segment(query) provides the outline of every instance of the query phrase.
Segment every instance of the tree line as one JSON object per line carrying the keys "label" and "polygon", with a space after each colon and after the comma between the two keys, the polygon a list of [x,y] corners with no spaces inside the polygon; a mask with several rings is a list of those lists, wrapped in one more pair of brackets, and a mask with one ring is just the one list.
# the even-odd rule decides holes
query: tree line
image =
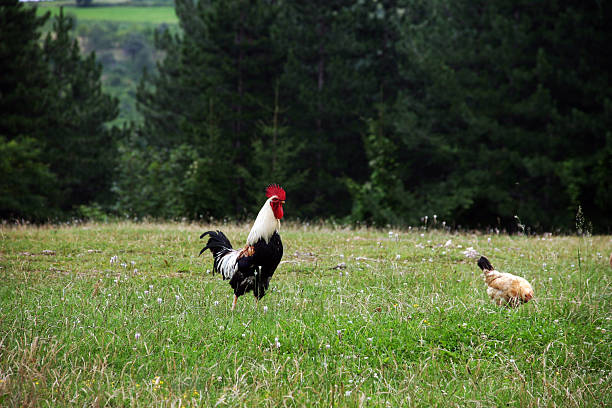
{"label": "tree line", "polygon": [[[611,8],[607,3],[550,1],[373,1],[175,0],[180,32],[156,31],[155,47],[165,55],[154,71],[143,71],[136,99],[143,121],[121,129],[104,125],[117,116],[117,101],[101,92],[100,67],[92,54],[83,57],[70,33],[70,21],[61,15],[52,34],[41,40],[36,34],[42,20],[26,7],[2,5],[3,37],[0,59],[9,63],[11,76],[0,79],[3,123],[0,135],[2,173],[0,207],[1,218],[19,217],[43,220],[97,210],[118,216],[199,219],[252,216],[261,204],[263,187],[272,182],[282,183],[288,193],[287,214],[300,219],[326,218],[380,225],[418,225],[425,216],[451,226],[507,228],[516,224],[515,216],[534,229],[571,228],[579,205],[600,231],[612,227],[612,143],[610,29],[605,22]],[[7,22],[23,18],[19,28]],[[25,61],[38,61],[24,71]]]}

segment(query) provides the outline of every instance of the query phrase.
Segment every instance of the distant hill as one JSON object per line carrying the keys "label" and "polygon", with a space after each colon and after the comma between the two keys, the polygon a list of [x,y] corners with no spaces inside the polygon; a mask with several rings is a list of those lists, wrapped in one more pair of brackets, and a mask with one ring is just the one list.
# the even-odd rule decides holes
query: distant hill
{"label": "distant hill", "polygon": [[[52,16],[58,15],[63,5],[65,14],[75,18],[75,34],[78,38],[82,51],[86,53],[93,51],[103,66],[102,82],[105,90],[120,100],[120,114],[113,124],[120,124],[141,119],[136,110],[135,96],[137,86],[144,68],[153,71],[156,63],[164,54],[155,51],[153,43],[154,31],[160,29],[173,31],[178,30],[178,22],[172,1],[164,2],[169,5],[157,5],[149,6],[143,1],[124,3],[95,0],[91,7],[77,7],[74,1],[38,2],[32,5],[36,7],[39,15],[50,12]],[[46,24],[47,31],[51,29],[53,17]]]}

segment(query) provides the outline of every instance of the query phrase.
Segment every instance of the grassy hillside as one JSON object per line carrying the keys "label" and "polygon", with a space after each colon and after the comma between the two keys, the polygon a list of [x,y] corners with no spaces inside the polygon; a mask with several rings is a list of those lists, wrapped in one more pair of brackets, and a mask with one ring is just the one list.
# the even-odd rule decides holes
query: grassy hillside
{"label": "grassy hillside", "polygon": [[[271,290],[256,308],[252,295],[241,297],[234,313],[230,311],[232,293],[228,283],[211,274],[211,255],[196,256],[202,246],[198,234],[210,228],[221,228],[237,246],[245,241],[249,226],[120,223],[54,227],[0,227],[0,334],[0,406],[132,405],[145,406],[394,406],[608,406],[612,405],[612,274],[608,261],[612,237],[528,237],[413,231],[349,230],[297,225],[283,227],[284,261],[272,280]],[[464,253],[469,246],[489,257],[495,267],[527,277],[534,287],[537,299],[513,311],[490,304],[475,260]]]}
{"label": "grassy hillside", "polygon": [[[174,24],[178,23],[178,19],[172,6],[149,6],[145,7],[129,6],[82,7],[70,6],[64,6],[64,10],[66,14],[76,17],[77,21],[106,21],[135,23],[168,24]],[[58,15],[60,9],[59,5],[51,5],[37,8],[39,14],[49,11],[54,15]]]}
{"label": "grassy hillside", "polygon": [[[153,40],[155,30],[162,29],[174,32],[178,30],[178,20],[172,6],[130,6],[108,2],[95,1],[93,7],[75,7],[74,3],[62,2],[52,2],[36,3],[38,15],[50,12],[53,17],[59,14],[60,6],[64,6],[65,14],[74,17],[76,22],[74,34],[79,38],[79,43],[84,54],[94,51],[103,68],[102,82],[105,91],[119,99],[119,117],[111,124],[120,125],[130,122],[139,122],[141,119],[136,110],[135,93],[144,68],[151,72],[155,70],[155,62],[162,58],[162,54],[154,49]],[[52,18],[45,25],[45,30],[52,30]]]}

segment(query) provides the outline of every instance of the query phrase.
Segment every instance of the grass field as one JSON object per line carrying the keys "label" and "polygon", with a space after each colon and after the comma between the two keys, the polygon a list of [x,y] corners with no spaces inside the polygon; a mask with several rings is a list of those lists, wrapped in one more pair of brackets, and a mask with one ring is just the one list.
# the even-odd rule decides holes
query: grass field
{"label": "grass field", "polygon": [[[173,7],[167,6],[150,6],[146,7],[128,6],[81,7],[71,6],[64,6],[64,13],[75,17],[79,21],[108,21],[138,23],[167,24],[177,24],[178,20]],[[43,6],[37,6],[37,12],[40,16],[50,10],[52,16],[58,15],[60,11],[60,7],[52,4],[46,5],[42,2]]]}
{"label": "grass field", "polygon": [[[243,243],[251,226],[117,223],[54,227],[0,227],[0,406],[394,406],[510,406],[533,407],[612,406],[612,275],[608,260],[612,246],[611,236],[582,237],[552,236],[522,237],[415,230],[409,231],[353,230],[299,225],[283,227],[284,261],[275,274],[269,292],[256,308],[252,295],[241,297],[235,312],[230,312],[232,288],[211,272],[211,255],[198,258],[201,231],[221,227],[235,243]],[[512,311],[489,303],[476,261],[463,253],[469,246],[488,257],[497,268],[527,277],[535,288],[536,300]],[[346,269],[331,269],[344,261]]]}

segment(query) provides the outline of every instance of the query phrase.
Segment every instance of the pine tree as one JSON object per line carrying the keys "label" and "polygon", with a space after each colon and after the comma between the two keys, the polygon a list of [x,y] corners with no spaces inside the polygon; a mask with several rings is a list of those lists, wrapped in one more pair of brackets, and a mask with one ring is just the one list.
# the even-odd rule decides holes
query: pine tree
{"label": "pine tree", "polygon": [[287,107],[287,126],[292,135],[307,142],[301,157],[302,167],[309,169],[309,181],[294,198],[301,205],[301,214],[308,217],[344,216],[350,209],[350,195],[345,181],[347,177],[358,179],[365,175],[366,166],[360,132],[363,128],[362,115],[363,100],[357,91],[362,79],[356,70],[354,32],[349,15],[353,2],[339,0],[307,2],[293,1],[286,2],[278,28],[279,43],[287,50],[288,57],[281,83],[282,99],[290,102]]}
{"label": "pine tree", "polygon": [[62,8],[53,25],[53,32],[47,35],[43,44],[44,60],[49,68],[53,80],[48,90],[53,103],[47,113],[49,124],[44,136],[47,157],[50,162],[51,171],[59,177],[61,201],[57,204],[66,212],[80,205],[96,201],[109,203],[108,198],[116,162],[116,142],[120,135],[120,131],[105,125],[118,116],[118,101],[103,92],[101,81],[101,66],[97,61],[93,53],[86,57],[81,56],[77,41],[72,36],[73,20],[64,16]]}
{"label": "pine tree", "polygon": [[[610,31],[603,23],[606,5],[599,9],[592,4],[574,8],[554,1],[535,8],[531,2],[414,2],[406,11],[399,47],[402,53],[400,74],[406,83],[393,109],[395,131],[385,134],[396,148],[391,154],[396,167],[388,169],[384,166],[373,168],[373,172],[391,172],[388,177],[402,182],[401,196],[415,199],[411,210],[400,204],[392,206],[392,212],[411,222],[426,214],[433,214],[473,226],[498,225],[510,226],[516,213],[526,223],[537,228],[570,227],[577,203],[582,202],[603,220],[610,218],[601,201],[610,191],[586,175],[590,172],[600,173],[602,181],[610,179],[601,171],[604,162],[610,158],[605,127],[609,87],[605,86],[610,60],[600,59],[593,43],[600,45],[610,38]],[[382,189],[386,203],[400,202],[392,189]],[[577,54],[567,54],[567,49],[580,50]]]}
{"label": "pine tree", "polygon": [[42,58],[42,52],[38,44],[40,36],[39,30],[49,17],[48,13],[41,17],[36,17],[36,8],[25,8],[18,0],[14,0],[0,4],[0,64],[2,71],[0,78],[0,110],[2,117],[0,124],[0,134],[11,140],[19,136],[36,134],[45,128],[46,110],[51,102],[45,93],[49,84],[48,70]]}
{"label": "pine tree", "polygon": [[102,200],[108,196],[112,175],[114,140],[117,130],[106,130],[103,124],[116,116],[116,102],[101,92],[100,69],[93,55],[85,59],[80,56],[77,43],[68,36],[72,24],[61,14],[55,21],[53,33],[49,34],[41,47],[39,29],[49,16],[37,18],[35,8],[27,8],[16,1],[0,7],[0,62],[4,71],[0,78],[0,107],[2,114],[0,125],[0,150],[7,155],[1,162],[3,179],[0,183],[0,190],[4,197],[0,202],[0,218],[22,217],[38,221],[65,216],[76,206]]}
{"label": "pine tree", "polygon": [[[175,3],[183,34],[173,37],[169,34],[158,35],[157,45],[168,53],[157,73],[146,78],[139,89],[139,103],[146,123],[139,133],[143,144],[165,148],[184,144],[197,151],[197,158],[184,175],[186,212],[192,214],[205,210],[207,214],[230,214],[240,217],[250,210],[259,190],[253,188],[255,167],[252,146],[258,135],[258,124],[267,114],[266,107],[273,105],[274,97],[273,85],[282,70],[283,52],[272,44],[271,31],[279,7],[266,1],[204,1],[195,3],[185,0]],[[221,207],[213,208],[198,202],[212,200]]]}
{"label": "pine tree", "polygon": [[28,218],[40,220],[56,215],[50,203],[57,180],[50,172],[39,140],[48,123],[47,111],[51,102],[45,91],[50,84],[47,67],[42,58],[42,51],[38,45],[40,28],[49,16],[37,17],[35,8],[26,8],[16,0],[0,6],[0,64],[2,71],[0,78],[0,110],[2,117],[0,123],[0,218]]}

